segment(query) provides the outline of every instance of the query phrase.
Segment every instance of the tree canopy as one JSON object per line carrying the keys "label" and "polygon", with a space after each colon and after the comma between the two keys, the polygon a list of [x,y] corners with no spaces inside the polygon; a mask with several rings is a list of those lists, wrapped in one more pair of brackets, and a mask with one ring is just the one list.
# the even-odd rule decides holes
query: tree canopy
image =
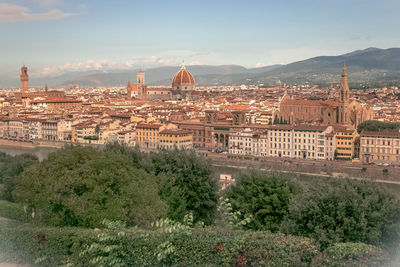
{"label": "tree canopy", "polygon": [[11,193],[14,188],[16,179],[19,174],[22,173],[25,168],[31,165],[40,162],[36,156],[29,154],[23,154],[14,156],[8,155],[4,152],[0,152],[0,184],[2,184],[2,188],[0,194],[0,199],[11,201],[13,200]]}
{"label": "tree canopy", "polygon": [[158,218],[164,216],[165,205],[161,200],[158,194],[158,186],[155,177],[138,168],[132,166],[130,157],[121,153],[106,151],[99,151],[89,147],[69,147],[53,153],[45,160],[39,164],[27,168],[20,176],[13,194],[14,198],[19,202],[30,205],[36,209],[38,214],[42,215],[44,219],[54,225],[62,225],[92,227],[100,225],[103,219],[127,221],[130,225],[139,225],[144,226]]}
{"label": "tree canopy", "polygon": [[369,121],[365,121],[358,125],[357,131],[360,133],[363,131],[398,131],[400,128],[400,123],[386,122],[377,121],[373,120],[367,120]]}
{"label": "tree canopy", "polygon": [[290,204],[288,216],[282,224],[281,230],[286,233],[315,238],[324,247],[336,242],[361,242],[374,245],[382,245],[393,248],[399,243],[400,204],[398,200],[377,184],[370,182],[344,180],[342,181],[332,181],[315,185],[309,188],[306,193],[296,196]]}
{"label": "tree canopy", "polygon": [[289,205],[292,195],[300,191],[300,187],[293,182],[283,178],[276,174],[269,174],[254,172],[247,174],[242,174],[237,180],[236,184],[230,187],[226,194],[231,204],[234,212],[239,211],[242,220],[248,218],[248,223],[245,224],[245,228],[256,230],[263,230],[278,231],[281,223],[289,211]]}
{"label": "tree canopy", "polygon": [[167,151],[165,150],[151,155],[152,161],[152,170],[156,176],[165,176],[161,185],[161,189],[160,193],[162,197],[168,205],[168,217],[178,221],[182,221],[185,215],[191,211],[193,214],[195,223],[200,221],[208,225],[213,224],[218,201],[218,187],[216,182],[211,176],[210,164],[203,158],[199,156],[193,151],[183,151],[177,150]]}

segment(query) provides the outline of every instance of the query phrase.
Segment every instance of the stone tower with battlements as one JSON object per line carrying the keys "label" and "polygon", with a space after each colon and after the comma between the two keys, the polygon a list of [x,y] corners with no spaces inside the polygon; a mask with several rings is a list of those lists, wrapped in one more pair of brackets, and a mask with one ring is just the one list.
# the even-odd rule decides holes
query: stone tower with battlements
{"label": "stone tower with battlements", "polygon": [[21,73],[20,77],[21,83],[21,91],[22,93],[26,93],[28,89],[28,80],[29,82],[28,68],[26,66],[22,66],[24,67],[21,67]]}

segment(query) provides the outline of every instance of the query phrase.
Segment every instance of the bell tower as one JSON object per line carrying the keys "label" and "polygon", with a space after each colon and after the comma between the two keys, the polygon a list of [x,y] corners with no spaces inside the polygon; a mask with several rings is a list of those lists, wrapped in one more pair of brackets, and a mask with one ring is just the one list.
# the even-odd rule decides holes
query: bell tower
{"label": "bell tower", "polygon": [[127,91],[127,98],[130,99],[132,98],[131,93],[132,90],[131,87],[130,81],[128,81],[127,88],[126,87]]}
{"label": "bell tower", "polygon": [[339,97],[339,106],[338,119],[338,123],[343,124],[350,124],[349,102],[350,93],[348,83],[348,78],[346,64],[344,63],[341,79]]}
{"label": "bell tower", "polygon": [[136,73],[137,81],[137,95],[138,99],[146,99],[145,81],[145,72],[141,71],[140,71]]}
{"label": "bell tower", "polygon": [[21,73],[20,77],[21,83],[21,91],[22,93],[26,93],[28,89],[28,80],[29,82],[28,68],[24,65],[25,66],[21,67]]}

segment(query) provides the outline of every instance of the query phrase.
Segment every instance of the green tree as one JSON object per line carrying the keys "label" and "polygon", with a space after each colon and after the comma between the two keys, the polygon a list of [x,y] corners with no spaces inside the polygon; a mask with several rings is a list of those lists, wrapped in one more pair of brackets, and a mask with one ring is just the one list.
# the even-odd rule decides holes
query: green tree
{"label": "green tree", "polygon": [[100,126],[98,125],[96,125],[95,130],[96,135],[98,135],[100,132]]}
{"label": "green tree", "polygon": [[315,185],[309,188],[305,194],[297,195],[290,204],[289,213],[287,217],[281,226],[281,230],[286,233],[315,238],[325,249],[330,243],[341,242],[359,242],[391,248],[397,247],[399,241],[400,225],[400,204],[398,200],[381,186],[374,183],[348,180],[332,181]]}
{"label": "green tree", "polygon": [[231,186],[226,195],[232,205],[233,212],[239,211],[241,216],[241,221],[247,218],[248,222],[244,226],[244,228],[258,230],[269,230],[274,232],[278,231],[281,223],[289,211],[289,204],[291,199],[294,194],[300,191],[300,187],[295,183],[283,178],[276,174],[269,174],[254,172],[248,174],[242,174],[238,179],[235,185]]}
{"label": "green tree", "polygon": [[400,123],[386,122],[377,121],[373,120],[367,120],[369,121],[365,121],[360,124],[359,125],[357,129],[358,133],[360,133],[363,131],[398,131],[400,128]]}
{"label": "green tree", "polygon": [[217,182],[211,176],[211,171],[209,162],[197,155],[194,151],[173,150],[171,151],[161,151],[151,155],[152,161],[152,169],[156,176],[161,177],[161,189],[160,193],[162,197],[168,205],[168,217],[173,220],[181,222],[186,214],[192,212],[195,223],[201,221],[208,225],[213,224],[218,201],[218,189]]}
{"label": "green tree", "polygon": [[39,162],[38,158],[36,156],[29,154],[24,154],[13,156],[8,155],[2,152],[0,154],[0,184],[3,184],[3,188],[0,193],[0,199],[8,200],[9,201],[13,201],[11,192],[13,191],[17,177],[21,173],[29,166],[35,164]]}
{"label": "green tree", "polygon": [[101,225],[103,219],[126,221],[130,225],[138,225],[145,226],[164,215],[166,207],[158,195],[158,185],[154,176],[132,166],[130,157],[121,153],[108,151],[98,151],[90,147],[67,147],[49,155],[48,159],[25,170],[18,179],[13,195],[18,202],[32,206],[43,215],[43,219],[53,225],[60,225],[93,227]]}

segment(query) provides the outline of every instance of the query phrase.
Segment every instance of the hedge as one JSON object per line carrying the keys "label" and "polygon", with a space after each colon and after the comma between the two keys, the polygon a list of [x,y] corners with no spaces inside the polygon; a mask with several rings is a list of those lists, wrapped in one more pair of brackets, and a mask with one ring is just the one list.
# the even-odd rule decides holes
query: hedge
{"label": "hedge", "polygon": [[[104,256],[112,249],[116,249],[118,253],[112,256],[121,262],[119,266],[159,266],[163,265],[184,266],[286,266],[383,266],[389,262],[388,254],[378,248],[360,243],[337,243],[320,253],[318,244],[312,239],[260,231],[243,231],[214,228],[205,228],[195,229],[189,234],[170,234],[158,231],[140,230],[136,228],[125,229],[123,234],[117,230],[95,230],[80,228],[65,227],[59,228],[38,226],[11,221],[0,221],[0,262],[9,262],[31,264],[35,263],[40,266],[57,266],[61,265],[78,266],[113,266],[118,264],[99,264],[93,263],[98,255],[83,252],[91,245],[98,248]],[[160,253],[168,254],[163,261],[159,259]],[[108,239],[103,237],[100,242],[99,233],[108,235]],[[107,245],[103,247],[98,245],[105,240]]]}
{"label": "hedge", "polygon": [[326,267],[335,266],[384,266],[388,264],[390,260],[390,257],[388,253],[376,247],[362,243],[337,243],[326,249],[323,253],[322,253],[313,259],[313,266],[328,266]]}
{"label": "hedge", "polygon": [[[266,232],[236,231],[211,228],[194,229],[190,235],[173,235],[156,231],[147,231],[135,229],[127,229],[121,240],[121,247],[129,251],[124,261],[134,266],[153,266],[162,265],[156,254],[164,244],[171,244],[174,248],[174,253],[167,265],[191,266],[204,265],[219,266],[239,264],[243,262],[252,265],[266,264],[272,266],[309,266],[313,258],[318,254],[319,248],[315,241],[310,239]],[[86,245],[95,244],[97,231],[86,229],[65,227],[61,228],[36,226],[29,224],[23,224],[13,221],[0,221],[0,262],[26,263],[31,264],[35,262],[43,266],[55,266],[68,263],[74,266],[92,266],[90,256],[81,254]],[[113,232],[110,230],[101,230],[101,232]]]}

